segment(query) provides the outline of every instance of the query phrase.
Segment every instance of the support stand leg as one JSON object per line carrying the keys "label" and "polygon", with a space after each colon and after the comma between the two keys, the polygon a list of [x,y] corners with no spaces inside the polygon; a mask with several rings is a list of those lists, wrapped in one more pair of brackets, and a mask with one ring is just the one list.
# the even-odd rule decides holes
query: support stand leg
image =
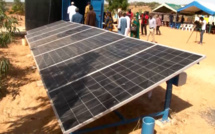
{"label": "support stand leg", "polygon": [[173,88],[172,84],[173,86],[172,82],[173,84],[172,80],[168,80],[170,81],[167,81],[167,86],[165,99],[164,112],[162,119],[162,122],[168,121],[169,110],[170,108],[172,93],[172,86]]}

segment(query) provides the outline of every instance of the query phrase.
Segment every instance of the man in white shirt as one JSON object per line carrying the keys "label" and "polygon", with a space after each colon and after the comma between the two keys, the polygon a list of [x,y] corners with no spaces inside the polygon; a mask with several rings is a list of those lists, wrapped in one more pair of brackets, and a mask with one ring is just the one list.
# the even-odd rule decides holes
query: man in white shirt
{"label": "man in white shirt", "polygon": [[125,36],[129,36],[130,28],[131,27],[130,24],[131,21],[129,16],[127,14],[126,17],[125,17],[127,21],[127,28],[125,30]]}
{"label": "man in white shirt", "polygon": [[200,41],[199,44],[202,44],[203,42],[203,34],[205,33],[206,27],[206,22],[203,17],[200,17],[200,22],[202,26],[201,29],[200,37]]}
{"label": "man in white shirt", "polygon": [[156,43],[155,38],[155,32],[156,26],[156,22],[155,18],[152,17],[152,14],[150,14],[149,17],[149,33],[147,37],[147,42],[151,34],[153,39],[152,42],[154,42]]}
{"label": "man in white shirt", "polygon": [[74,6],[74,2],[71,2],[71,6],[69,6],[67,12],[69,15],[70,22],[72,22],[72,17],[75,13],[76,15],[76,8],[78,7]]}
{"label": "man in white shirt", "polygon": [[[119,24],[118,24],[118,32],[119,34],[125,35],[126,32],[126,28],[127,28],[127,20],[125,16],[126,16],[126,13],[121,13],[121,15],[119,14],[119,16],[121,16],[119,20]],[[122,16],[121,16],[122,15]]]}

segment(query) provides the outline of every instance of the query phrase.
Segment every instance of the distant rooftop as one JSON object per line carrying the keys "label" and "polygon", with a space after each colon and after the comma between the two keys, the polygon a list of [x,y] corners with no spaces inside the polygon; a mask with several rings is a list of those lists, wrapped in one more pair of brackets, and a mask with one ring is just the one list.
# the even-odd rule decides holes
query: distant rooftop
{"label": "distant rooftop", "polygon": [[166,3],[167,5],[176,10],[180,9],[182,6],[180,5],[172,4],[170,3]]}

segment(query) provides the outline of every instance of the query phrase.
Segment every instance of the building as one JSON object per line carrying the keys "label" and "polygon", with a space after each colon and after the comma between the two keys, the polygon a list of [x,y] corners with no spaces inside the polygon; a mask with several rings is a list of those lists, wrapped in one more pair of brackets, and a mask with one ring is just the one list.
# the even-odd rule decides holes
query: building
{"label": "building", "polygon": [[[71,0],[25,0],[26,23],[26,30],[28,30],[45,25],[56,21],[63,20],[68,21],[68,17],[67,10],[68,6],[70,6]],[[104,4],[104,0],[72,0],[79,9],[81,14],[84,15],[86,4],[87,6],[88,1],[90,1],[92,6],[94,7],[94,11],[96,12],[96,23],[97,27],[102,27],[103,16]]]}

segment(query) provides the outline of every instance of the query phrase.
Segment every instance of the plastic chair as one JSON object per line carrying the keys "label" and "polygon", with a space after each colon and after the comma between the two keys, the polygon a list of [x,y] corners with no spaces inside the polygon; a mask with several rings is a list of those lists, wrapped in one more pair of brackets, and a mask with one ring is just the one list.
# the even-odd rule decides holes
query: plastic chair
{"label": "plastic chair", "polygon": [[182,30],[186,30],[187,24],[183,24]]}
{"label": "plastic chair", "polygon": [[193,25],[194,24],[188,24],[186,28],[186,30],[193,31],[194,30]]}

